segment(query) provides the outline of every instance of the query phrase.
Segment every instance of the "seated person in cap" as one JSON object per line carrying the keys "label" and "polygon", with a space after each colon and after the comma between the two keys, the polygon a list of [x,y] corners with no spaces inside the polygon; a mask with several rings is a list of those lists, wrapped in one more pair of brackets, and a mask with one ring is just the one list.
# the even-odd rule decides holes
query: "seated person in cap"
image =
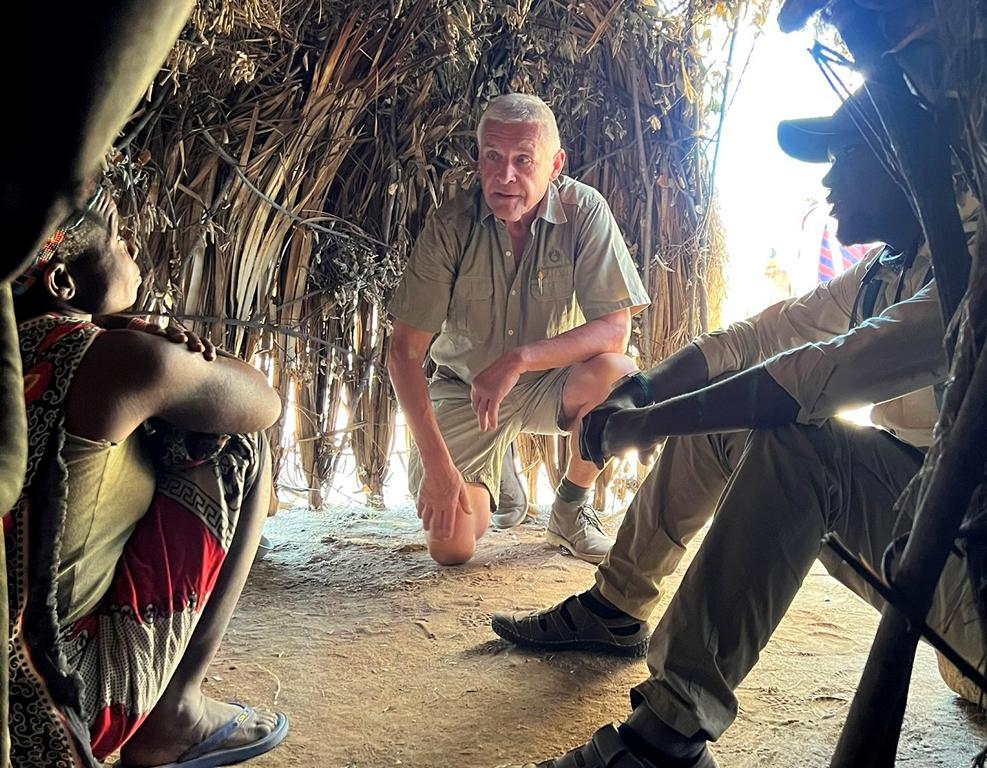
{"label": "seated person in cap", "polygon": [[[395,322],[387,368],[416,443],[409,469],[409,488],[415,496],[431,556],[439,563],[453,565],[469,560],[498,507],[504,454],[518,433],[554,434],[575,433],[582,414],[605,399],[615,381],[636,368],[625,353],[632,315],[650,303],[606,201],[591,187],[560,175],[565,161],[554,116],[546,104],[534,96],[512,94],[493,99],[478,125],[480,191],[461,194],[432,213],[416,243],[402,281],[389,308]],[[588,493],[600,470],[573,450],[548,522],[547,539],[586,561],[599,563],[612,543],[588,502]],[[438,367],[429,383],[421,366],[428,352]],[[512,520],[494,517],[495,524],[508,527],[525,519],[523,503]]]}
{"label": "seated person in cap", "polygon": [[[876,569],[888,544],[910,527],[910,520],[896,519],[895,501],[921,465],[939,412],[934,389],[946,376],[942,321],[927,246],[908,201],[848,117],[855,105],[871,125],[877,124],[859,92],[830,118],[786,121],[778,129],[782,149],[799,160],[833,163],[824,179],[842,243],[886,242],[854,267],[803,296],[778,303],[753,317],[699,338],[650,371],[618,387],[604,404],[586,416],[581,436],[583,454],[600,462],[629,448],[649,449],[668,435],[658,461],[636,495],[591,589],[535,615],[493,617],[496,634],[520,645],[546,650],[578,649],[624,655],[647,655],[651,677],[631,691],[632,712],[622,725],[602,727],[587,744],[562,757],[539,764],[543,768],[666,768],[715,766],[707,741],[716,740],[737,716],[736,688],[751,670],[817,557],[843,583],[880,610],[882,598],[819,543],[831,531]],[[928,622],[973,664],[982,664],[986,650],[964,555],[953,554],[947,562]],[[690,540],[712,516],[712,525],[648,644],[647,621],[657,604],[662,580],[673,572]],[[876,402],[871,418],[878,428],[857,426],[834,417],[841,409]],[[972,240],[976,206],[968,200],[964,225]]]}
{"label": "seated person in cap", "polygon": [[102,191],[52,235],[27,271],[12,284],[24,378],[29,457],[23,492],[3,519],[10,595],[10,729],[13,766],[94,766],[120,748],[122,765],[131,768],[178,764],[201,768],[239,762],[274,748],[287,734],[286,716],[206,699],[199,686],[224,634],[250,568],[271,497],[270,457],[262,433],[280,414],[280,400],[259,371],[234,357],[222,356],[190,334],[173,338],[124,327],[107,331],[93,323],[93,316],[124,311],[135,302],[141,280],[134,246],[120,234],[118,213],[109,195]]}

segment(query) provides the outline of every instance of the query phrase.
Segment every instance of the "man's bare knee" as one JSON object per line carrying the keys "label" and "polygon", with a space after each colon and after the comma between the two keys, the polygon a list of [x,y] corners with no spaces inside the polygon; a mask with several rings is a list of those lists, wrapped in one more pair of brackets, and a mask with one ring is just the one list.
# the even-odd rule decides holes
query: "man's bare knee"
{"label": "man's bare knee", "polygon": [[605,376],[609,374],[618,378],[638,368],[631,358],[624,354],[608,352],[599,354],[581,363],[577,367],[587,366],[597,373]]}
{"label": "man's bare knee", "polygon": [[454,566],[461,565],[469,561],[475,552],[477,543],[471,539],[442,541],[429,539],[428,544],[429,553],[433,560],[442,566]]}
{"label": "man's bare knee", "polygon": [[568,377],[563,393],[564,412],[570,419],[582,412],[598,405],[606,399],[612,389],[613,383],[625,375],[637,369],[635,362],[625,355],[614,353],[603,353],[574,366]]}

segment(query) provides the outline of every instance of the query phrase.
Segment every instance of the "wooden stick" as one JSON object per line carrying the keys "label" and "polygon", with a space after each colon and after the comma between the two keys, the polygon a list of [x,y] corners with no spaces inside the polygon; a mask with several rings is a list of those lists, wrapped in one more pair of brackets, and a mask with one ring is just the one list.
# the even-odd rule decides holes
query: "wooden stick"
{"label": "wooden stick", "polygon": [[[868,79],[881,85],[871,93],[888,135],[905,185],[923,227],[932,257],[943,315],[947,328],[966,291],[970,268],[966,241],[955,203],[946,136],[917,106],[906,88],[900,69],[885,54],[875,15],[861,12],[847,19],[839,31]],[[987,453],[987,355],[981,350],[971,378],[961,355],[953,359],[951,343],[946,344],[952,360],[951,380],[937,429],[942,431],[925,460],[932,473],[921,479],[914,522],[893,587],[909,599],[911,615],[926,616],[951,547],[975,491],[982,480]],[[861,680],[831,763],[831,768],[890,768],[894,765],[919,631],[906,614],[890,604],[885,609]]]}
{"label": "wooden stick", "polygon": [[[987,455],[987,355],[987,350],[981,352],[968,388],[954,386],[948,391],[946,407],[956,407],[956,400],[963,399],[951,431],[943,440],[942,451],[929,483],[928,491],[919,509],[895,579],[895,589],[911,598],[912,613],[919,615],[927,613],[956,531],[982,478]],[[889,604],[885,609],[862,677],[830,766],[834,768],[892,768],[894,762],[915,651],[920,634],[919,628],[910,622],[907,615]]]}

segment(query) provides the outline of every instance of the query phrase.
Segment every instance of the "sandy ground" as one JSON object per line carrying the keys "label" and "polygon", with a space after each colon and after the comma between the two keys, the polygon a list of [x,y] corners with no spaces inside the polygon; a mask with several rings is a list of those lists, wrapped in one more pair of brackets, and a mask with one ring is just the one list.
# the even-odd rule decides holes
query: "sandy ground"
{"label": "sandy ground", "polygon": [[[494,636],[487,625],[492,612],[541,608],[591,584],[593,568],[544,545],[542,524],[530,523],[512,532],[492,532],[483,540],[475,560],[465,567],[446,569],[435,566],[424,551],[413,510],[407,505],[381,512],[354,505],[318,513],[285,509],[267,525],[276,549],[256,566],[206,686],[211,694],[284,710],[291,717],[291,734],[278,750],[251,763],[255,768],[316,767],[351,768],[461,766],[493,768],[554,756],[585,740],[599,725],[626,715],[629,687],[647,676],[646,663],[572,654],[542,655],[517,650]],[[816,567],[759,664],[739,690],[740,710],[736,724],[715,747],[722,768],[827,766],[877,623],[877,614]],[[931,650],[923,646],[919,651],[899,753],[899,766],[962,768],[987,741],[987,721],[940,683]],[[668,586],[676,586],[686,563]]]}

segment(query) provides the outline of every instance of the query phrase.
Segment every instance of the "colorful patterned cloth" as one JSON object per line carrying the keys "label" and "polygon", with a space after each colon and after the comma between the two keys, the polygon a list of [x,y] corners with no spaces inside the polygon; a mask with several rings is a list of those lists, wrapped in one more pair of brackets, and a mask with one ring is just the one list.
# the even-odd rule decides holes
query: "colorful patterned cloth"
{"label": "colorful patterned cloth", "polygon": [[3,517],[10,612],[10,720],[12,765],[39,768],[93,767],[127,741],[151,710],[173,674],[213,588],[235,532],[242,498],[255,479],[261,447],[259,436],[220,437],[188,434],[160,425],[151,439],[157,465],[156,497],[131,536],[116,567],[112,585],[97,610],[66,627],[60,627],[56,606],[61,531],[72,506],[66,494],[67,468],[60,454],[65,437],[64,404],[76,368],[100,329],[90,323],[58,315],[48,315],[19,325],[28,422],[29,453],[25,487],[15,507]]}

